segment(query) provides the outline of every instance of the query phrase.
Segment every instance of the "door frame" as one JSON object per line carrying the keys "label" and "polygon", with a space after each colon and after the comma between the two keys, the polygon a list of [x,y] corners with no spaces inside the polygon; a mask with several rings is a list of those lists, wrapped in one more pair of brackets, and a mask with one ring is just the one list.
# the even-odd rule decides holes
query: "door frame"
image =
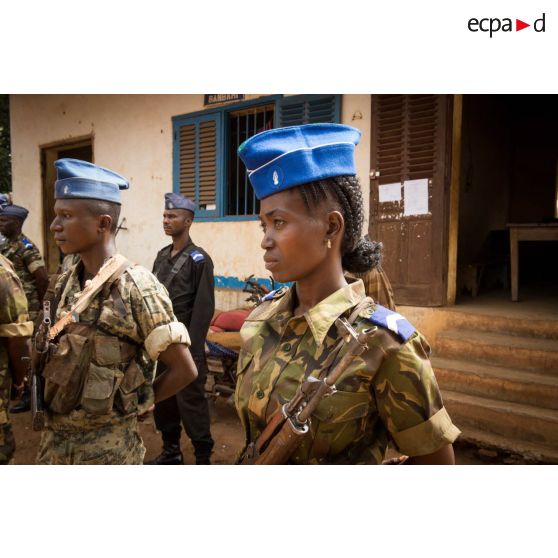
{"label": "door frame", "polygon": [[59,158],[57,153],[71,149],[89,146],[91,147],[92,161],[94,160],[94,136],[90,134],[85,136],[81,136],[57,142],[53,142],[39,146],[40,152],[42,203],[43,243],[43,254],[48,273],[55,273],[57,268],[56,261],[58,258],[58,248],[53,242],[50,230],[50,224],[52,212],[49,210],[53,204],[53,191],[56,174],[53,164],[53,162]]}

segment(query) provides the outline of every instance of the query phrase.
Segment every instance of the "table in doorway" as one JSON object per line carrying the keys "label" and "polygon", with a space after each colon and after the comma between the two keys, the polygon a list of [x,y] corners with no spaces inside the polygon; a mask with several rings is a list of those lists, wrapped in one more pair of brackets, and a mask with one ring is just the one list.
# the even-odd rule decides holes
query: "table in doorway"
{"label": "table in doorway", "polygon": [[518,301],[518,278],[519,272],[518,249],[518,245],[520,241],[547,241],[558,240],[558,223],[522,223],[518,224],[507,224],[510,232],[510,249],[511,271],[511,293],[512,301]]}

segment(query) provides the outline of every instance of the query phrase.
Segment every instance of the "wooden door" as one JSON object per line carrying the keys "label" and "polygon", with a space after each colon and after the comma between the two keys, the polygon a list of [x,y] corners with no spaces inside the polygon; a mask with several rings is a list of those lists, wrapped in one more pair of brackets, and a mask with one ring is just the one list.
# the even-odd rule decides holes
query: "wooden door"
{"label": "wooden door", "polygon": [[449,201],[452,96],[440,95],[372,95],[372,119],[370,213],[369,236],[384,243],[384,255],[383,266],[393,286],[397,305],[436,306],[445,305],[447,298],[448,205]]}

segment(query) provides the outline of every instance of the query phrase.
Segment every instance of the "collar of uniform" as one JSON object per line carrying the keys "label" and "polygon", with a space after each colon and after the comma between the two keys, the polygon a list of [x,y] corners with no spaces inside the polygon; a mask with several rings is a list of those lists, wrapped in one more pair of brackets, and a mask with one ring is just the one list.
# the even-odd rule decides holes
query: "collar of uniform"
{"label": "collar of uniform", "polygon": [[306,312],[304,316],[309,325],[317,345],[321,345],[334,322],[338,318],[348,310],[353,307],[366,296],[362,280],[350,280],[349,284],[335,292]]}
{"label": "collar of uniform", "polygon": [[58,306],[57,313],[58,315],[66,306],[73,304],[73,300],[69,297],[73,295],[75,299],[75,294],[81,292],[81,287],[79,279],[79,274],[83,266],[83,262],[80,260],[77,265],[74,265],[68,272],[70,275],[66,283],[63,291],[60,297],[60,301]]}
{"label": "collar of uniform", "polygon": [[164,250],[166,251],[166,256],[169,258],[173,259],[175,258],[185,250],[194,245],[193,241],[192,240],[190,236],[188,240],[188,241],[184,247],[171,258],[171,255],[173,247],[173,243],[170,244],[163,249]]}
{"label": "collar of uniform", "polygon": [[292,299],[293,293],[292,288],[290,286],[282,296],[275,299],[271,299],[268,303],[264,303],[253,310],[246,319],[246,321],[268,321],[271,323],[279,322],[283,323],[287,319],[291,318],[293,313],[292,304]]}

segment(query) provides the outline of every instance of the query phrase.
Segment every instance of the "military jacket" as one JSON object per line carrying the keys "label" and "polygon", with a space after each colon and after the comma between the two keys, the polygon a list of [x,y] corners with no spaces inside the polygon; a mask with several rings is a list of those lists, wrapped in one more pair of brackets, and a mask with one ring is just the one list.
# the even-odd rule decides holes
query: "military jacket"
{"label": "military jacket", "polygon": [[15,271],[21,280],[28,303],[28,309],[31,320],[35,319],[40,308],[39,298],[35,280],[33,273],[45,265],[44,261],[37,247],[25,236],[22,234],[15,239],[11,240],[5,237],[0,244],[0,253],[12,262]]}
{"label": "military jacket", "polygon": [[348,276],[358,279],[359,278],[363,280],[365,291],[367,295],[383,306],[395,311],[396,309],[393,290],[390,282],[386,273],[380,265],[379,265],[366,272],[360,273],[352,273]]}
{"label": "military jacket", "polygon": [[[411,333],[406,340],[386,327],[380,326],[369,342],[369,349],[355,359],[336,383],[337,391],[321,401],[311,419],[311,433],[290,460],[294,463],[381,463],[390,440],[400,452],[412,456],[429,454],[454,441],[460,432],[452,423],[444,407],[428,356],[430,349],[425,339],[406,322]],[[319,376],[330,353],[339,340],[334,321],[341,316],[348,318],[357,305],[365,296],[363,282],[359,279],[334,293],[301,316],[293,316],[293,289],[282,289],[270,300],[264,302],[249,315],[241,331],[242,346],[239,358],[235,403],[246,432],[247,443],[255,440],[267,423],[294,394],[298,386],[308,375]],[[357,332],[373,326],[369,318],[380,308],[373,304],[362,310],[353,325]],[[344,355],[342,348],[338,360]]]}
{"label": "military jacket", "polygon": [[[153,266],[153,272],[159,280],[167,287],[177,319],[185,325],[189,332],[191,339],[191,353],[198,355],[204,353],[205,340],[215,308],[214,285],[213,263],[209,255],[201,248],[195,245],[190,238],[186,246],[171,258],[172,244],[159,251]],[[177,272],[172,274],[173,266],[185,251],[189,256]]]}
{"label": "military jacket", "polygon": [[[166,290],[150,272],[140,266],[132,265],[113,283],[107,283],[79,316],[78,323],[68,325],[53,343],[43,374],[45,378],[45,401],[49,410],[49,427],[68,426],[68,422],[85,428],[114,420],[115,415],[124,416],[144,411],[154,402],[152,385],[157,357],[172,343],[178,342],[189,345],[190,341],[185,327],[176,321]],[[65,315],[81,294],[79,278],[83,266],[81,262],[59,277],[54,288],[54,299],[60,299],[53,323]],[[71,421],[66,421],[63,416],[70,416]],[[81,411],[76,421],[76,410]]]}
{"label": "military jacket", "polygon": [[[6,338],[31,336],[33,332],[33,323],[28,319],[27,302],[20,280],[7,259],[0,255],[0,437],[2,431],[1,426],[8,423],[7,409],[9,404],[10,388],[10,380],[8,368],[9,359],[6,343]],[[0,440],[0,448],[4,441]]]}

